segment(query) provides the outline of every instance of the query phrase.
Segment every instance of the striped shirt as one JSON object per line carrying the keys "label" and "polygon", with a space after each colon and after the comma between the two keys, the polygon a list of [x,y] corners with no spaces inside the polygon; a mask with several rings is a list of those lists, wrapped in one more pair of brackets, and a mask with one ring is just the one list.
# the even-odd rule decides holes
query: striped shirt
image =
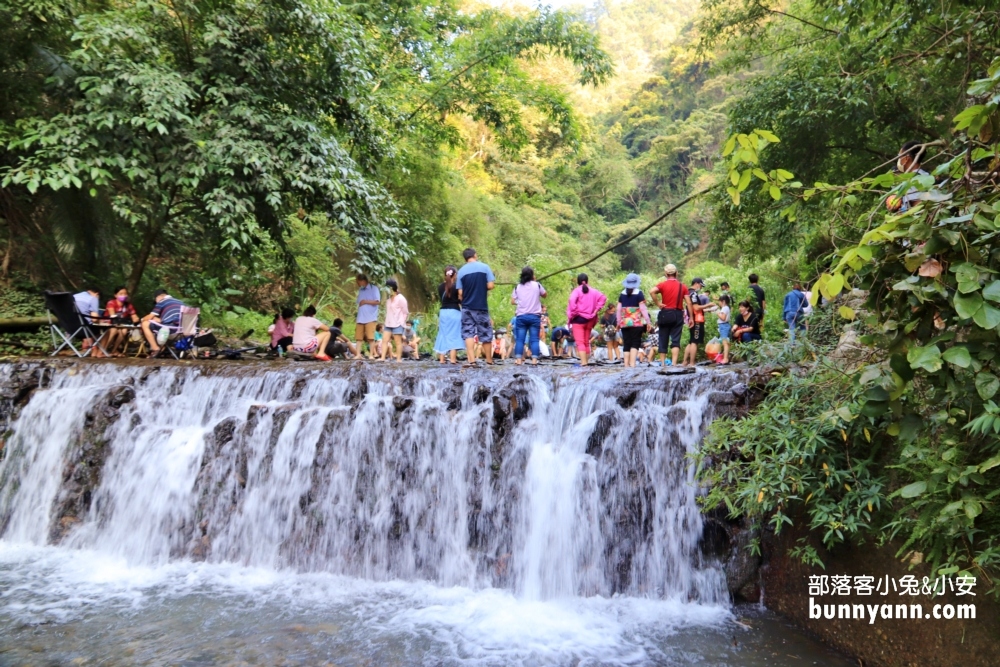
{"label": "striped shirt", "polygon": [[179,326],[181,318],[181,309],[184,304],[180,301],[168,295],[168,296],[154,306],[152,313],[157,316],[163,325],[175,327]]}

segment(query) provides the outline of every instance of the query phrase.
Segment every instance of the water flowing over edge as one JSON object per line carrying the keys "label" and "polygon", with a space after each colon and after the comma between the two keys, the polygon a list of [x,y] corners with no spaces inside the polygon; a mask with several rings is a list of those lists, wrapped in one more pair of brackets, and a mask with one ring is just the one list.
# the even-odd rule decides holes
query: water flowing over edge
{"label": "water flowing over edge", "polygon": [[137,565],[161,565],[179,558],[309,572],[322,571],[377,580],[427,580],[443,585],[505,588],[532,599],[621,594],[721,602],[726,593],[719,569],[700,556],[701,519],[694,501],[693,471],[686,455],[696,446],[709,411],[708,395],[733,377],[711,374],[623,383],[621,376],[604,374],[509,375],[500,381],[440,373],[371,372],[360,367],[341,374],[303,369],[211,374],[200,368],[91,365],[48,374],[14,420],[0,471],[0,523],[5,541],[98,549]]}

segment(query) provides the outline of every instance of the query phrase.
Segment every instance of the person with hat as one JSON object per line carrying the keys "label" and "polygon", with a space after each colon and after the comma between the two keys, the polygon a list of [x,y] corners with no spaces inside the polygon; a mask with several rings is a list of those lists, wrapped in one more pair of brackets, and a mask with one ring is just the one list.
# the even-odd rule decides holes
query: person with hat
{"label": "person with hat", "polygon": [[622,334],[625,367],[634,368],[636,364],[636,359],[642,344],[642,334],[649,328],[651,321],[647,308],[644,295],[640,289],[640,277],[634,273],[630,273],[623,282],[624,289],[619,296],[616,312],[617,325]]}
{"label": "person with hat", "polygon": [[671,354],[670,365],[677,365],[682,334],[686,314],[690,315],[688,319],[693,320],[691,313],[692,306],[688,288],[677,279],[677,267],[671,263],[664,267],[665,279],[656,285],[651,291],[654,301],[659,308],[657,317],[659,358],[661,365],[665,363],[665,357],[669,346]]}
{"label": "person with hat", "polygon": [[142,330],[150,349],[150,356],[157,356],[161,350],[157,340],[157,333],[165,327],[168,331],[176,331],[180,325],[181,317],[181,308],[185,305],[181,301],[169,295],[166,290],[160,289],[154,293],[155,305],[151,312],[142,318],[141,323]]}
{"label": "person with hat", "polygon": [[705,334],[705,312],[714,310],[716,306],[710,305],[710,295],[700,293],[704,286],[704,279],[696,277],[692,282],[692,286],[689,292],[690,309],[689,330],[689,342],[685,350],[683,366],[695,366],[697,359],[698,346],[704,344]]}

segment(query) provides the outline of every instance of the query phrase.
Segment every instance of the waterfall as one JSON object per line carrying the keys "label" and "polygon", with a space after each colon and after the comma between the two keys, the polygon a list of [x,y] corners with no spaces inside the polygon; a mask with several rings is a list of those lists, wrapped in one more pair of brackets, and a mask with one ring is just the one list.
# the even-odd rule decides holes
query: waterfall
{"label": "waterfall", "polygon": [[38,386],[12,416],[0,466],[0,537],[3,541],[105,552],[134,565],[159,567],[175,561],[202,561],[299,572],[320,572],[378,581],[425,581],[444,586],[505,589],[528,600],[617,595],[714,603],[727,600],[724,574],[699,549],[702,527],[690,457],[711,414],[710,394],[735,382],[733,374],[708,372],[676,377],[614,371],[546,370],[459,371],[406,364],[161,366],[84,363],[48,371],[36,368]]}

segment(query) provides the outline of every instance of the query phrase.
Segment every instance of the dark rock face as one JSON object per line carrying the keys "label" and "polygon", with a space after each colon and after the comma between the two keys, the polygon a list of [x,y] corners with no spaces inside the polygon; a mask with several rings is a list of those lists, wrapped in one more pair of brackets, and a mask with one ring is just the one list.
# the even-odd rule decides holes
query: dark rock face
{"label": "dark rock face", "polygon": [[83,429],[70,451],[63,471],[63,481],[54,512],[56,518],[50,528],[49,538],[52,543],[59,543],[71,527],[80,521],[90,509],[94,492],[100,484],[103,467],[110,451],[108,432],[120,416],[120,408],[135,399],[135,390],[130,384],[110,388],[98,398],[86,415]]}

